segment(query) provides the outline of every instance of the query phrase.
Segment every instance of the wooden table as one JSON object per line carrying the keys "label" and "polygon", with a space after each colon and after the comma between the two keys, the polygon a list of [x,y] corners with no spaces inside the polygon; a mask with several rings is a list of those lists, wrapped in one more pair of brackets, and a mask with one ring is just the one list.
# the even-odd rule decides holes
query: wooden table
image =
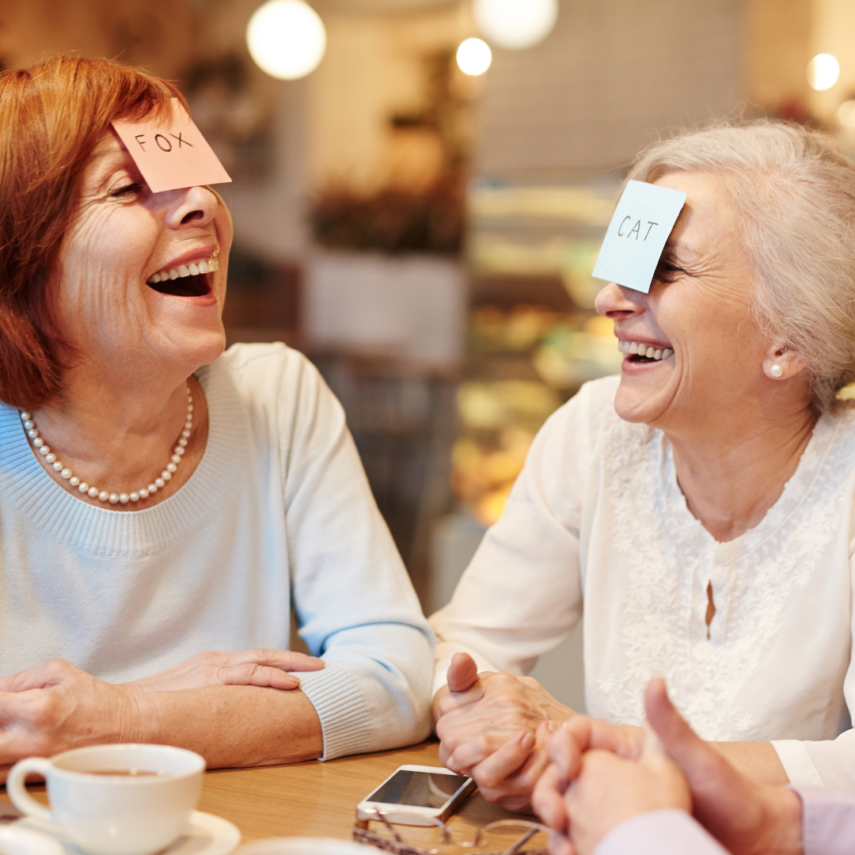
{"label": "wooden table", "polygon": [[[351,839],[356,805],[397,768],[405,764],[440,766],[437,741],[429,741],[415,746],[386,752],[348,757],[326,762],[313,761],[288,765],[234,770],[216,770],[206,773],[198,810],[218,815],[234,823],[241,831],[244,841],[277,836],[317,836]],[[457,838],[471,840],[477,827],[499,819],[520,817],[486,801],[476,792],[466,800],[449,822]],[[406,839],[416,843],[424,831],[407,828]]]}
{"label": "wooden table", "polygon": [[[310,836],[352,839],[356,805],[400,765],[409,764],[440,766],[437,741],[428,741],[412,747],[380,753],[347,757],[327,762],[312,761],[278,766],[209,771],[205,775],[198,809],[227,819],[239,828],[244,842],[270,837],[289,836]],[[456,840],[472,840],[478,827],[499,819],[516,818],[534,820],[532,816],[515,814],[488,803],[475,791],[449,821]],[[406,840],[414,844],[429,845],[431,831],[407,827],[403,832]],[[47,802],[43,784],[27,788],[38,801]],[[546,836],[538,834],[525,848],[545,847]],[[509,846],[519,835],[519,831],[503,836]],[[0,800],[9,801],[5,792],[0,792]],[[10,804],[1,807],[16,811]]]}

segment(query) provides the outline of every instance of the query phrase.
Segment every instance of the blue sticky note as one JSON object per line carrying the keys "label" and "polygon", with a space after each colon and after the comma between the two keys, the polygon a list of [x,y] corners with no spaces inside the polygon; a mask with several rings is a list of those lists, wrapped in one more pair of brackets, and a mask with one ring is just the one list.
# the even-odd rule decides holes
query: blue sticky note
{"label": "blue sticky note", "polygon": [[608,228],[592,276],[646,293],[649,291],[661,254],[687,197],[684,192],[630,179],[622,195]]}

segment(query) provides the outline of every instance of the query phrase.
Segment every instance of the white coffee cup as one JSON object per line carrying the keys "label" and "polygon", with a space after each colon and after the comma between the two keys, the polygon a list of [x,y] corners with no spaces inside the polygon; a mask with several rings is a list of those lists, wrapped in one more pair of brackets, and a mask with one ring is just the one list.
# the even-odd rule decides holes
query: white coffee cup
{"label": "white coffee cup", "polygon": [[[175,841],[188,824],[199,797],[206,762],[200,755],[184,749],[162,745],[116,744],[85,747],[61,753],[49,759],[33,757],[19,761],[11,768],[7,782],[7,791],[12,802],[22,811],[54,825],[80,848],[94,855],[152,855]],[[26,775],[37,773],[46,779],[50,810],[27,794],[24,783]]]}

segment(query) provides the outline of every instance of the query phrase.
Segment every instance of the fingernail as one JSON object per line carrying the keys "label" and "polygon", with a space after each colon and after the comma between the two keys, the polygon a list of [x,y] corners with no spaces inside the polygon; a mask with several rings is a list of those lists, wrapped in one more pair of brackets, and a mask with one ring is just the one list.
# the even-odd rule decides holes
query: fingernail
{"label": "fingernail", "polygon": [[533,734],[527,731],[523,736],[520,744],[522,748],[526,750],[530,750],[534,746],[535,742],[535,738]]}

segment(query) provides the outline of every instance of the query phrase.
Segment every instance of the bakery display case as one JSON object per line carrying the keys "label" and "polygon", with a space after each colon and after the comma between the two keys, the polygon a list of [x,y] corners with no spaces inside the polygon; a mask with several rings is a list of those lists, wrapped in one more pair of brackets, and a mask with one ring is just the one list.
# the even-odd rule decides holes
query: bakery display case
{"label": "bakery display case", "polygon": [[602,237],[611,216],[621,178],[616,175],[584,177],[546,185],[483,181],[473,182],[468,195],[468,229],[466,257],[470,280],[466,368],[456,396],[460,433],[452,452],[452,485],[459,508],[483,526],[491,525],[501,514],[509,489],[521,470],[529,446],[542,423],[586,381],[618,371],[621,359],[609,321],[595,314],[594,299],[602,284],[590,277]]}

